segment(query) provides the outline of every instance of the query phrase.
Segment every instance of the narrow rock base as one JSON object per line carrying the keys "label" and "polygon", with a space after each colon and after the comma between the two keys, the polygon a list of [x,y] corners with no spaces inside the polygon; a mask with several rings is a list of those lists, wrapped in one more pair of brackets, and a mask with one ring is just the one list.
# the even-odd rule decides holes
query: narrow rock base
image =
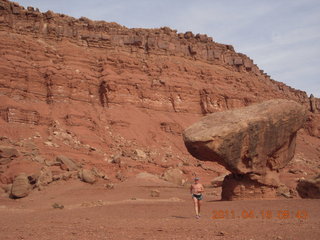
{"label": "narrow rock base", "polygon": [[242,175],[228,174],[225,178],[222,184],[222,188],[221,199],[224,200],[237,200],[260,199],[276,199],[276,187],[271,186],[267,186],[252,180],[246,175]]}

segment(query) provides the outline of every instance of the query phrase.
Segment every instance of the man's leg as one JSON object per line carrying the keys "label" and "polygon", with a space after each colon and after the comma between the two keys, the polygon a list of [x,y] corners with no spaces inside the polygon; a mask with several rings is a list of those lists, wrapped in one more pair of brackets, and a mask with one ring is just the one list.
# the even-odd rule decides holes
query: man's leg
{"label": "man's leg", "polygon": [[200,217],[200,209],[202,202],[202,200],[198,200],[197,202],[198,206],[198,214]]}
{"label": "man's leg", "polygon": [[200,215],[199,214],[198,207],[198,201],[195,197],[191,198],[193,199],[194,205],[196,216]]}

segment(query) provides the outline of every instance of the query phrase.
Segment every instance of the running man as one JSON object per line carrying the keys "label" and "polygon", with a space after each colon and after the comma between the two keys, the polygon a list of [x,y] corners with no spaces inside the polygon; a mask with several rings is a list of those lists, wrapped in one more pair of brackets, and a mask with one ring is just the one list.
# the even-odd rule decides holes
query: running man
{"label": "running man", "polygon": [[192,199],[193,199],[196,216],[196,218],[200,218],[200,208],[203,197],[202,194],[204,192],[204,188],[202,184],[200,182],[199,184],[199,179],[197,176],[194,180],[194,182],[191,186],[190,188],[190,192],[192,195]]}

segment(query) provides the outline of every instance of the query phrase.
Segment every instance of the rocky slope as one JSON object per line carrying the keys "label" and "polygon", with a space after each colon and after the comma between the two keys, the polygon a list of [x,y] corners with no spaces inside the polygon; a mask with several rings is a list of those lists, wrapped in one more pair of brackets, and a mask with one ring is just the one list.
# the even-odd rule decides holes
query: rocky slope
{"label": "rocky slope", "polygon": [[[45,182],[76,177],[79,168],[94,169],[95,175],[109,181],[122,181],[129,177],[143,171],[161,175],[170,168],[179,168],[182,172],[178,177],[181,181],[195,174],[203,176],[205,181],[226,171],[224,168],[214,163],[200,163],[189,155],[184,146],[181,134],[183,129],[200,119],[204,114],[245,106],[268,99],[280,98],[294,100],[306,106],[310,111],[307,125],[301,133],[299,153],[303,160],[313,162],[306,169],[312,173],[319,164],[319,123],[320,100],[315,98],[309,99],[305,92],[293,89],[282,83],[273,80],[255,65],[252,60],[243,54],[235,52],[232,46],[217,43],[210,37],[200,34],[195,35],[191,32],[179,33],[166,27],[158,29],[129,29],[114,23],[92,21],[86,18],[77,19],[61,14],[56,14],[50,11],[43,13],[31,7],[25,9],[15,3],[5,0],[0,1],[0,145],[19,151],[18,156],[0,156],[0,182],[4,185],[11,184],[19,173],[25,173],[30,179],[51,173],[52,177]],[[67,156],[78,168],[71,170],[63,162],[56,160],[59,155]],[[312,146],[306,146],[308,142],[312,142]]]}

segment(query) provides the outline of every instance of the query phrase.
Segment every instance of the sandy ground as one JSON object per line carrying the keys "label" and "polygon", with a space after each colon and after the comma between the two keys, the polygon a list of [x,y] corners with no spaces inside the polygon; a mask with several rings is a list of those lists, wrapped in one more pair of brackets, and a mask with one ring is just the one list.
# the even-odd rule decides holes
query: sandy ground
{"label": "sandy ground", "polygon": [[[65,183],[61,182],[54,183],[41,191],[34,191],[27,198],[15,200],[0,198],[0,240],[33,239],[60,239],[138,239],[269,239],[313,239],[318,239],[320,235],[320,200],[285,199],[279,200],[219,201],[219,189],[207,188],[200,219],[195,219],[191,198],[187,187],[178,187],[165,182],[139,179],[134,178],[119,184],[112,190],[107,190],[102,183],[91,185],[77,181]],[[153,189],[158,189],[161,197],[151,197],[149,192]],[[55,203],[62,204],[64,209],[56,209],[51,206]]]}

